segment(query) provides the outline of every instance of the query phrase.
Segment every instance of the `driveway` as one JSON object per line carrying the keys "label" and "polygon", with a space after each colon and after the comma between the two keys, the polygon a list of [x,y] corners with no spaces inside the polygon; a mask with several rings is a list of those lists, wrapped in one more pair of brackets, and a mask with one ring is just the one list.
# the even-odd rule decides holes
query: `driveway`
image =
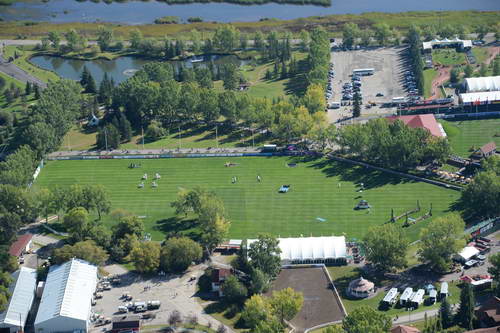
{"label": "driveway", "polygon": [[[32,83],[36,84],[42,88],[46,88],[47,84],[39,79],[29,74],[23,70],[13,63],[8,62],[7,59],[3,59],[3,47],[0,47],[0,71],[7,75],[24,83],[28,81]],[[6,44],[1,44],[4,45]]]}

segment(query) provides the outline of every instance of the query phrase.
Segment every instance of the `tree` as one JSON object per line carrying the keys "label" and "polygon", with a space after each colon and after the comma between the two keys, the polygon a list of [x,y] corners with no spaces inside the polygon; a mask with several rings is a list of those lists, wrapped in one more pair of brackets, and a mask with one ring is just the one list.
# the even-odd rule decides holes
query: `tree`
{"label": "tree", "polygon": [[216,331],[216,333],[227,333],[227,328],[223,325],[225,324],[220,323]]}
{"label": "tree", "polygon": [[214,47],[220,51],[226,52],[231,51],[237,47],[240,33],[234,26],[227,24],[218,27],[214,34],[213,41]]}
{"label": "tree", "polygon": [[138,272],[150,274],[155,272],[158,270],[160,262],[160,245],[155,242],[147,241],[149,242],[142,242],[132,249],[129,255],[131,262],[133,262],[135,268]]}
{"label": "tree", "polygon": [[87,41],[84,36],[78,33],[75,29],[70,29],[67,33],[63,34],[67,41],[67,45],[66,45],[69,50],[75,52],[79,52],[86,48],[87,44]]}
{"label": "tree", "polygon": [[268,234],[260,234],[257,241],[253,242],[248,249],[248,256],[250,259],[250,264],[254,269],[258,269],[270,277],[273,278],[277,276],[281,267],[281,261],[280,256],[281,250],[279,247],[279,243],[278,239]]}
{"label": "tree", "polygon": [[[144,225],[142,221],[136,216],[132,215],[122,215],[118,216],[119,222],[111,227],[113,236],[113,238],[116,242],[125,237],[125,235],[135,235],[139,238],[142,238],[144,233]],[[113,216],[116,217],[116,212]]]}
{"label": "tree", "polygon": [[388,332],[392,325],[392,321],[390,317],[383,313],[379,312],[372,308],[367,306],[362,306],[353,310],[348,316],[344,318],[342,325],[343,329],[348,333],[379,333]]}
{"label": "tree", "polygon": [[439,311],[439,320],[441,321],[441,325],[445,330],[453,325],[453,315],[450,304],[449,303],[446,297],[441,302],[440,308]]}
{"label": "tree", "polygon": [[132,136],[132,129],[130,121],[127,118],[123,113],[121,113],[119,119],[119,125],[120,137],[122,142],[128,142],[131,140]]}
{"label": "tree", "polygon": [[202,256],[202,249],[200,245],[194,241],[186,237],[180,237],[178,238],[173,238],[167,239],[161,249],[160,266],[163,271],[180,273],[185,271],[192,263],[200,260]]}
{"label": "tree", "polygon": [[113,34],[113,30],[112,27],[108,26],[100,26],[99,25],[97,34],[98,38],[97,37],[97,42],[101,50],[105,51],[109,49],[112,43],[114,38]]}
{"label": "tree", "polygon": [[366,258],[384,271],[389,271],[396,268],[403,268],[407,265],[406,254],[409,245],[409,241],[406,237],[402,229],[394,224],[385,224],[380,226],[370,228],[363,240],[364,247],[366,248]]}
{"label": "tree", "polygon": [[484,24],[481,24],[476,27],[477,38],[480,40],[484,40],[484,38],[489,31],[489,29],[488,25]]}
{"label": "tree", "polygon": [[353,98],[353,117],[360,117],[361,113],[361,97],[359,93],[357,92],[355,92]]}
{"label": "tree", "polygon": [[58,49],[60,44],[61,38],[60,34],[56,31],[52,31],[48,33],[48,39],[54,49]]}
{"label": "tree", "polygon": [[145,134],[145,138],[149,141],[155,141],[160,139],[166,135],[166,130],[162,127],[160,122],[153,120],[149,125],[147,129]]}
{"label": "tree", "polygon": [[368,29],[365,29],[360,32],[361,44],[363,46],[367,47],[370,45],[371,39],[373,35],[373,31],[372,31]]}
{"label": "tree", "polygon": [[488,71],[488,67],[484,63],[480,65],[479,75],[482,77],[487,76]]}
{"label": "tree", "polygon": [[98,132],[96,145],[97,145],[99,149],[117,149],[120,145],[120,133],[118,129],[112,124],[107,124]]}
{"label": "tree", "polygon": [[223,84],[224,89],[229,90],[235,90],[238,88],[239,82],[239,72],[237,66],[231,63],[227,63],[229,64],[224,64],[221,69]]}
{"label": "tree", "polygon": [[343,41],[343,45],[346,47],[351,48],[355,43],[356,38],[359,36],[360,31],[358,25],[354,23],[349,22],[344,25],[342,29]]}
{"label": "tree", "polygon": [[493,65],[492,74],[494,76],[499,76],[500,74],[500,59],[496,58],[493,62],[492,67]]}
{"label": "tree", "polygon": [[68,232],[71,238],[76,241],[82,241],[86,239],[89,234],[93,224],[89,221],[89,217],[88,213],[86,209],[81,207],[77,207],[70,210],[63,220],[63,224],[65,228]]}
{"label": "tree", "polygon": [[28,96],[32,93],[32,84],[28,81],[27,80],[25,87],[25,95]]}
{"label": "tree", "polygon": [[379,43],[379,44],[383,46],[387,45],[388,41],[392,34],[390,27],[385,23],[379,23],[381,24],[377,24],[374,26],[375,32],[375,38]]}
{"label": "tree", "polygon": [[500,196],[497,194],[500,193],[500,177],[499,179],[500,172],[496,172],[492,170],[487,170],[478,173],[474,178],[473,182],[466,186],[465,190],[461,192],[460,203],[465,209],[467,216],[481,217],[498,216],[500,213]]}
{"label": "tree", "polygon": [[238,304],[242,302],[247,296],[247,290],[245,286],[240,282],[236,276],[232,275],[227,277],[222,286],[222,290],[225,298],[229,303],[234,304],[232,303]]}
{"label": "tree", "polygon": [[34,84],[34,97],[36,100],[40,99],[40,93],[39,86],[36,84]]}
{"label": "tree", "polygon": [[432,269],[438,272],[446,272],[450,267],[452,259],[452,255],[458,252],[465,244],[463,237],[463,231],[465,227],[465,223],[458,214],[450,214],[438,218],[430,222],[427,228],[423,228],[420,233],[421,241],[419,244],[418,254],[422,261],[429,263]]}
{"label": "tree", "polygon": [[459,309],[456,315],[456,321],[463,327],[469,330],[473,329],[474,314],[475,300],[474,296],[474,292],[470,283],[464,283],[461,290],[460,297]]}
{"label": "tree", "polygon": [[500,253],[492,254],[489,258],[491,265],[488,269],[488,273],[490,273],[491,274],[496,285],[495,294],[498,297],[500,297]]}
{"label": "tree", "polygon": [[143,40],[144,39],[141,31],[137,29],[135,29],[130,32],[130,38],[131,48],[137,50],[142,46]]}
{"label": "tree", "polygon": [[251,294],[260,294],[266,291],[268,287],[269,283],[269,277],[263,272],[259,269],[252,269],[250,273],[250,283],[249,290]]}
{"label": "tree", "polygon": [[464,76],[465,78],[469,78],[472,77],[473,71],[473,69],[471,65],[469,64],[467,64],[464,69]]}
{"label": "tree", "polygon": [[270,300],[270,304],[273,312],[283,325],[286,321],[292,320],[301,309],[304,301],[302,293],[296,291],[291,288],[287,288],[279,291],[274,291]]}
{"label": "tree", "polygon": [[107,260],[109,256],[103,248],[99,246],[92,240],[78,242],[73,245],[65,245],[62,247],[54,250],[52,255],[51,260],[54,264],[61,264],[70,260],[73,258],[78,258],[99,266],[104,264]]}
{"label": "tree", "polygon": [[301,30],[299,37],[300,41],[300,47],[303,52],[307,52],[309,48],[310,39],[310,35],[308,31],[306,30]]}
{"label": "tree", "polygon": [[302,104],[307,108],[310,113],[315,113],[320,111],[324,112],[326,108],[326,101],[324,97],[324,90],[321,85],[317,84],[311,84],[307,89],[305,94],[302,99]]}
{"label": "tree", "polygon": [[177,310],[173,310],[169,316],[168,321],[169,325],[173,326],[174,328],[181,323],[182,323],[182,317],[179,311]]}
{"label": "tree", "polygon": [[94,94],[97,93],[96,83],[93,77],[89,71],[87,78],[87,81],[85,87],[85,92],[90,94]]}
{"label": "tree", "polygon": [[450,75],[450,82],[453,83],[458,83],[460,79],[460,70],[457,68],[455,67],[451,70]]}
{"label": "tree", "polygon": [[55,199],[53,194],[50,190],[46,188],[42,188],[37,192],[36,199],[37,197],[39,207],[45,218],[46,223],[48,223],[48,219],[49,215],[56,212],[54,203],[54,199]]}
{"label": "tree", "polygon": [[247,326],[253,329],[261,322],[266,321],[272,316],[272,309],[269,303],[263,296],[259,295],[252,295],[245,303],[244,309],[241,314],[241,317]]}

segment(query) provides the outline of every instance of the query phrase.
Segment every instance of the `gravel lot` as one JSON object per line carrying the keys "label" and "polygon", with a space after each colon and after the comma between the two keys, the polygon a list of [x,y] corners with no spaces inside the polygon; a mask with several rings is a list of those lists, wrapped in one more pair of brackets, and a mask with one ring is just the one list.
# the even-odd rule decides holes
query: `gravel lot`
{"label": "gravel lot", "polygon": [[[331,61],[334,67],[335,76],[333,80],[333,95],[330,101],[341,101],[342,95],[342,85],[346,82],[350,82],[353,69],[368,68],[375,68],[375,75],[367,76],[361,78],[362,85],[361,89],[363,98],[362,115],[385,113],[394,113],[396,108],[380,108],[379,104],[392,101],[392,97],[406,96],[402,83],[402,75],[406,69],[402,55],[404,48],[400,47],[392,47],[390,48],[364,49],[348,51],[336,51],[331,53]],[[338,119],[352,116],[352,105],[329,111],[329,118],[332,123]],[[370,109],[364,108],[368,101],[373,101],[379,105]],[[382,93],[384,97],[377,97],[376,93]]]}

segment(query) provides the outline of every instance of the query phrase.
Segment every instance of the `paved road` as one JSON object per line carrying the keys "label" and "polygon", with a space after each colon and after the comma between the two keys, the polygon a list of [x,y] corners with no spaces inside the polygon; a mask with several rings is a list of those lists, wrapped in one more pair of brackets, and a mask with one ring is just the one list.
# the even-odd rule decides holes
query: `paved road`
{"label": "paved road", "polygon": [[6,59],[3,58],[3,47],[0,47],[0,71],[7,75],[24,83],[28,81],[32,83],[36,84],[42,88],[46,88],[47,84],[39,79],[29,74],[23,70],[13,63],[9,63]]}

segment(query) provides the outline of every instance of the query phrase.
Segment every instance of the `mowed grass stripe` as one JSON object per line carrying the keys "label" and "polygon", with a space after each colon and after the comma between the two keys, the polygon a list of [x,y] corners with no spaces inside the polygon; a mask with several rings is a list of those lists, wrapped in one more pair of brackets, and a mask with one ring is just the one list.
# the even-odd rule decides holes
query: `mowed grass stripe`
{"label": "mowed grass stripe", "polygon": [[[223,200],[231,222],[230,237],[235,238],[255,237],[263,231],[282,236],[337,235],[345,233],[348,238],[361,238],[370,227],[385,223],[390,217],[391,207],[397,215],[414,208],[418,199],[424,214],[432,202],[434,217],[442,215],[458,197],[457,192],[423,183],[413,182],[384,174],[326,160],[304,161],[295,158],[279,157],[266,158],[258,157],[239,158],[209,158],[187,159],[51,161],[46,164],[36,183],[36,187],[68,186],[72,184],[102,184],[108,190],[113,207],[126,209],[144,218],[147,231],[151,233],[154,239],[163,239],[165,231],[172,231],[174,211],[169,204],[175,200],[180,188],[191,189],[197,186],[216,192]],[[405,229],[411,239],[417,239],[420,229],[427,224],[428,220]],[[367,200],[373,207],[370,211],[352,209],[361,199]],[[151,188],[152,178],[157,171],[162,176],[157,189]],[[279,186],[291,184],[290,193],[282,194],[278,193]],[[136,188],[145,172],[149,176],[143,189]],[[361,193],[357,192],[360,181],[365,184],[366,190]],[[136,169],[128,169],[130,162],[143,165]],[[113,222],[106,216],[102,221],[110,227]],[[224,167],[225,162],[238,163],[236,167]],[[296,167],[287,167],[290,162],[299,162]],[[235,185],[230,182],[234,175],[238,180]],[[319,222],[316,218],[324,218],[327,222]],[[257,182],[257,175],[261,176],[262,182]]]}

